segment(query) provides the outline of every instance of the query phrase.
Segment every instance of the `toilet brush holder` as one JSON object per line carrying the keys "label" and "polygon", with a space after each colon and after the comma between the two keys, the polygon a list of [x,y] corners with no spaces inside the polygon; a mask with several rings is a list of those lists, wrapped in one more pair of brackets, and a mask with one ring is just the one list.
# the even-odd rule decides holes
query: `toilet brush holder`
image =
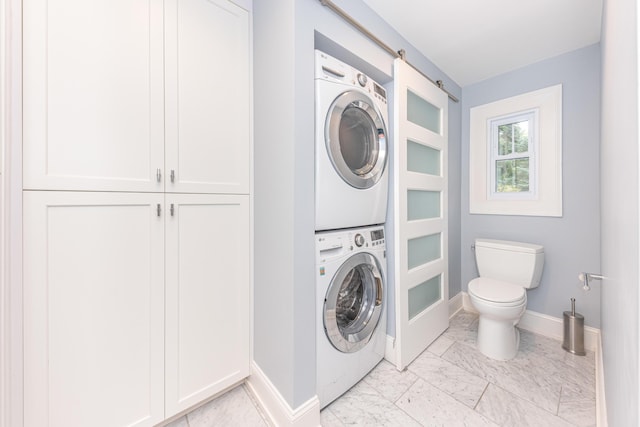
{"label": "toilet brush holder", "polygon": [[564,331],[562,348],[570,353],[581,356],[586,354],[584,347],[584,316],[575,312],[575,298],[571,298],[571,311],[563,311],[563,317]]}

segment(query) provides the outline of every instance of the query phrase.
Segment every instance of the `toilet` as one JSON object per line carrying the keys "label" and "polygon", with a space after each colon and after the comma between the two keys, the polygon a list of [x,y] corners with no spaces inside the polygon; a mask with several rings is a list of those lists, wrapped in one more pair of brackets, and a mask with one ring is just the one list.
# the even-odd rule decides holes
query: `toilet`
{"label": "toilet", "polygon": [[470,280],[468,287],[468,293],[472,304],[479,314],[479,320],[477,344],[479,350],[487,357],[498,360],[510,360],[517,354],[519,344],[519,331],[515,328],[526,309],[527,298],[525,290],[535,288],[539,285],[544,262],[544,246],[534,244],[488,239],[475,239],[475,257],[480,277]]}

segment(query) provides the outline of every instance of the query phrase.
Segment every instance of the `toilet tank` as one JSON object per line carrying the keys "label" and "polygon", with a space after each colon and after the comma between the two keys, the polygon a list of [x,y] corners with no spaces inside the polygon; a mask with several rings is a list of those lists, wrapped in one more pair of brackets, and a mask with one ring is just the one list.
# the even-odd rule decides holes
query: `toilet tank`
{"label": "toilet tank", "polygon": [[537,287],[540,282],[544,261],[544,248],[540,245],[509,241],[486,239],[475,239],[475,256],[480,277],[486,277],[516,284],[528,289]]}

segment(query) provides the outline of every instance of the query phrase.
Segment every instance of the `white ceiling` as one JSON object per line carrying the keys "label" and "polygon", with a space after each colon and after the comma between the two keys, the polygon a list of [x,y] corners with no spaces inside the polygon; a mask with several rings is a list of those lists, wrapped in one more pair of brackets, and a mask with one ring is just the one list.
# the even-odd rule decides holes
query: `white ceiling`
{"label": "white ceiling", "polygon": [[511,70],[599,42],[602,10],[602,0],[362,0],[367,4],[414,46],[461,86],[466,86]]}

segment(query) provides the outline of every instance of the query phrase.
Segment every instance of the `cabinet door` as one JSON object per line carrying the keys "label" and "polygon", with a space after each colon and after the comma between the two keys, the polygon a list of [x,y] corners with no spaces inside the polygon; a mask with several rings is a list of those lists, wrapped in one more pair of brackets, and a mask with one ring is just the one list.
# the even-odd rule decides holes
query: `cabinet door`
{"label": "cabinet door", "polygon": [[248,376],[249,372],[250,320],[250,232],[248,196],[224,195],[167,195],[167,209],[174,212],[166,217],[166,413],[169,417],[214,394]]}
{"label": "cabinet door", "polygon": [[156,210],[163,196],[154,194],[55,192],[24,192],[24,427],[78,427],[151,426],[163,420],[164,354],[164,225]]}
{"label": "cabinet door", "polygon": [[32,189],[143,191],[163,191],[163,183],[157,183],[156,172],[164,164],[163,0],[136,1],[124,0],[58,0],[52,3],[45,0],[24,0],[23,48],[24,122],[24,188]]}
{"label": "cabinet door", "polygon": [[174,181],[167,180],[166,192],[249,194],[251,117],[250,112],[250,67],[249,21],[248,12],[227,0],[167,0],[165,4],[166,84],[166,168],[168,175],[173,171]]}

